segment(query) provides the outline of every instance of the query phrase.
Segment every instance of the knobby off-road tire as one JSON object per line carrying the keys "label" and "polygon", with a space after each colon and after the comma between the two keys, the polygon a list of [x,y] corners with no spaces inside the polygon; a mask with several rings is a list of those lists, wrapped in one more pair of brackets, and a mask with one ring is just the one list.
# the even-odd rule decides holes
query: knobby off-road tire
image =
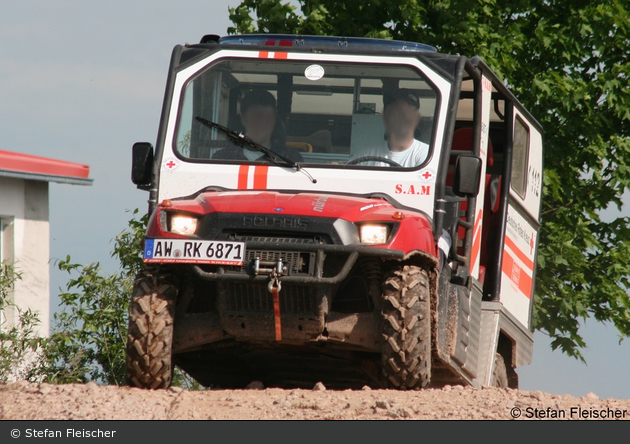
{"label": "knobby off-road tire", "polygon": [[507,388],[509,387],[507,370],[503,356],[499,353],[496,352],[493,366],[493,370],[492,377],[490,382],[492,387]]}
{"label": "knobby off-road tire", "polygon": [[139,272],[135,281],[130,309],[128,334],[126,350],[126,377],[128,385],[143,388],[157,389],[170,387],[173,373],[172,353],[173,325],[177,287],[169,280],[170,276],[162,274],[154,269]]}
{"label": "knobby off-road tire", "polygon": [[427,272],[420,267],[409,265],[396,267],[387,274],[383,286],[382,331],[383,335],[382,366],[386,386],[402,389],[419,389],[427,386],[431,376],[431,318],[429,277]]}

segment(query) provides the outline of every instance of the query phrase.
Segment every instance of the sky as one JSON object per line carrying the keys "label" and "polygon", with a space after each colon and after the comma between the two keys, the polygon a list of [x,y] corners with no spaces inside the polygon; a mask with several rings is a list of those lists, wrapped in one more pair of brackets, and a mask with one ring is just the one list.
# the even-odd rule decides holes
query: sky
{"label": "sky", "polygon": [[[50,183],[51,313],[58,310],[60,288],[64,290],[70,276],[56,269],[55,262],[69,255],[74,263],[86,264],[99,261],[105,273],[113,273],[118,265],[111,257],[114,237],[126,228],[132,210],[146,211],[148,194],[135,188],[130,179],[132,144],[141,141],[155,143],[171,50],[176,44],[197,43],[204,34],[226,35],[229,22],[228,7],[240,4],[239,0],[124,0],[95,1],[91,0],[0,0],[0,149],[88,164],[93,186],[84,186]],[[582,396],[592,392],[601,398],[630,398],[630,339],[620,343],[616,328],[588,319],[581,330],[588,347],[582,351],[588,365],[550,349],[550,339],[540,333],[535,334],[533,363],[517,370],[522,390]]]}

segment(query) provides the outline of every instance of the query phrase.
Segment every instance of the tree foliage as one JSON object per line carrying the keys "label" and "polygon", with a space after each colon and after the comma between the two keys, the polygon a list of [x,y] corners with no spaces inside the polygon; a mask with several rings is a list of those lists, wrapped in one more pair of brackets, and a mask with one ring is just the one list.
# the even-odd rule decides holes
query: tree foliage
{"label": "tree foliage", "polygon": [[[620,215],[622,198],[630,180],[630,96],[630,17],[626,2],[619,0],[465,0],[349,0],[342,2],[327,0],[297,0],[299,8],[281,0],[243,0],[239,6],[230,9],[230,18],[235,26],[227,30],[231,33],[249,33],[258,32],[391,38],[428,43],[445,53],[481,56],[540,122],[545,130],[545,164],[542,223],[537,274],[534,325],[552,338],[552,348],[582,359],[580,349],[586,345],[579,332],[580,321],[589,317],[614,323],[622,337],[630,335],[630,299],[628,295],[630,268],[630,218]],[[613,209],[614,216],[603,218],[602,212]]]}

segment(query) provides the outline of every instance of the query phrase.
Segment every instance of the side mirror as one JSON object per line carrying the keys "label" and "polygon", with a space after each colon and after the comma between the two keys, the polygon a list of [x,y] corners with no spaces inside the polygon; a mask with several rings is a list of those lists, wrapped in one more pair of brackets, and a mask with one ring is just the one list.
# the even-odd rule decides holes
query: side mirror
{"label": "side mirror", "polygon": [[464,154],[458,157],[456,162],[453,183],[453,193],[458,196],[470,198],[476,196],[479,191],[481,172],[482,162],[480,158],[476,156]]}
{"label": "side mirror", "polygon": [[132,182],[140,188],[142,186],[150,185],[153,165],[153,148],[151,144],[146,142],[138,142],[133,145],[132,152],[132,165],[131,178]]}

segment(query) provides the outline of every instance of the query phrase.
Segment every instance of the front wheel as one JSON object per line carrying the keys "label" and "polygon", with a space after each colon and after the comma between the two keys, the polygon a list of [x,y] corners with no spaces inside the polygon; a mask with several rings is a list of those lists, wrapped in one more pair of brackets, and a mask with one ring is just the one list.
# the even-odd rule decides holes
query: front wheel
{"label": "front wheel", "polygon": [[140,271],[135,280],[129,318],[128,336],[126,350],[126,377],[128,385],[143,388],[156,389],[169,387],[172,381],[173,370],[172,357],[172,350],[174,311],[177,294],[177,288],[172,282],[170,276],[161,273],[155,269]]}
{"label": "front wheel", "polygon": [[429,384],[431,376],[431,315],[429,278],[427,271],[417,266],[407,265],[395,267],[387,274],[383,287],[382,330],[383,335],[382,368],[386,386],[403,389],[417,389],[425,387]]}

